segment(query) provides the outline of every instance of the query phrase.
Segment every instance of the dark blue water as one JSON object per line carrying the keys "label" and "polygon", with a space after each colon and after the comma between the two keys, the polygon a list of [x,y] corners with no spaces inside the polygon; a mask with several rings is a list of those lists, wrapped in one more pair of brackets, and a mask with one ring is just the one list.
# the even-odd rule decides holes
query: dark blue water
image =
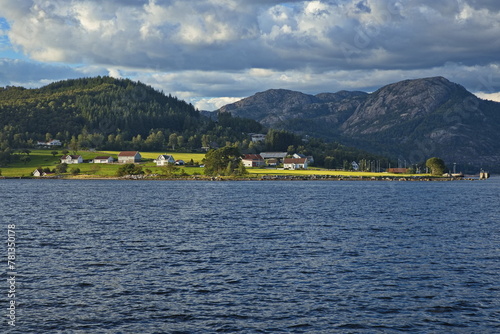
{"label": "dark blue water", "polygon": [[485,181],[437,182],[322,182],[253,182],[1,180],[0,222],[2,238],[7,241],[7,224],[16,224],[16,328],[8,325],[7,248],[4,242],[2,253],[1,317],[0,332],[25,333],[409,333],[500,333],[500,177]]}

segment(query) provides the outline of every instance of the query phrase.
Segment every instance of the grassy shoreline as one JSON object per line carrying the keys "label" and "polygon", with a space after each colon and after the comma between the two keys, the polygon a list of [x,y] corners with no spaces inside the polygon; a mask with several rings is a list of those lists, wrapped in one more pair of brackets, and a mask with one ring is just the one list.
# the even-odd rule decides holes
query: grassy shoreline
{"label": "grassy shoreline", "polygon": [[[248,174],[241,177],[220,177],[214,178],[203,175],[204,169],[200,167],[180,166],[174,175],[162,176],[163,172],[162,167],[157,167],[153,160],[166,152],[141,152],[143,160],[140,164],[144,170],[149,170],[151,174],[156,176],[145,176],[139,178],[147,180],[155,179],[176,180],[188,179],[207,180],[293,180],[306,179],[317,180],[354,179],[358,180],[405,179],[436,179],[441,180],[450,178],[434,177],[428,174],[407,174],[381,173],[330,170],[315,168],[304,170],[293,170],[258,168],[248,168]],[[118,163],[106,164],[85,163],[74,165],[69,165],[67,173],[45,177],[33,177],[32,173],[38,167],[54,169],[60,161],[61,151],[56,155],[52,155],[52,150],[40,150],[31,150],[28,162],[17,161],[5,167],[1,167],[1,178],[37,178],[42,179],[53,178],[76,179],[128,179],[121,177],[116,177],[116,171],[123,165]],[[205,155],[201,153],[186,153],[168,152],[177,160],[201,162]],[[90,160],[97,156],[110,155],[117,159],[118,151],[78,151],[77,154],[82,156],[85,161]],[[73,167],[80,168],[80,175],[71,175],[69,171]]]}

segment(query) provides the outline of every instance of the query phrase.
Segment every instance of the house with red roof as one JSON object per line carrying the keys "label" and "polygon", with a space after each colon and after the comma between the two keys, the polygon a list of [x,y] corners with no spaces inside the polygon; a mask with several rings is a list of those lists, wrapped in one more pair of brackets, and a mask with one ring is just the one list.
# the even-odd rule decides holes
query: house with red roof
{"label": "house with red roof", "polygon": [[139,152],[137,151],[123,151],[118,154],[118,163],[131,163],[140,162],[142,158]]}

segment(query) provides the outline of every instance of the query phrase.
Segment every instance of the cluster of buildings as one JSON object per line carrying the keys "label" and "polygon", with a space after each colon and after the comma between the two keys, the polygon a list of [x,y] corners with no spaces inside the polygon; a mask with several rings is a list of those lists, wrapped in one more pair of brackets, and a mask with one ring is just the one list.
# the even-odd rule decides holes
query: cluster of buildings
{"label": "cluster of buildings", "polygon": [[[314,161],[312,156],[306,156],[299,154],[294,154],[293,157],[288,157],[288,152],[263,152],[259,154],[247,154],[241,159],[245,167],[266,167],[264,166],[274,167],[281,165],[286,169],[294,170],[297,169],[307,169],[309,164],[313,163]],[[136,151],[122,151],[118,155],[116,163],[135,163],[140,162],[142,158],[140,152]],[[169,164],[182,165],[186,163],[182,160],[177,160],[171,155],[164,154],[158,156],[154,161],[157,166],[164,166]],[[84,162],[84,161],[81,155],[63,155],[60,160],[61,163],[72,164],[79,164]],[[115,159],[111,156],[97,156],[90,163],[114,163]]]}
{"label": "cluster of buildings", "polygon": [[[124,151],[119,153],[117,159],[117,163],[136,163],[141,161],[142,159],[140,152],[136,151]],[[164,166],[168,164],[184,165],[186,163],[182,160],[175,160],[173,156],[164,154],[166,155],[160,155],[153,161],[159,166]],[[60,160],[61,163],[72,164],[79,164],[84,162],[84,161],[81,155],[63,155]],[[111,156],[98,156],[89,162],[94,163],[114,163],[115,159]]]}
{"label": "cluster of buildings", "polygon": [[246,167],[264,167],[266,166],[275,167],[282,164],[284,169],[294,170],[299,169],[307,169],[309,164],[312,164],[314,161],[313,157],[295,153],[292,157],[287,157],[289,153],[285,152],[263,152],[259,154],[246,154],[242,159],[243,165]]}

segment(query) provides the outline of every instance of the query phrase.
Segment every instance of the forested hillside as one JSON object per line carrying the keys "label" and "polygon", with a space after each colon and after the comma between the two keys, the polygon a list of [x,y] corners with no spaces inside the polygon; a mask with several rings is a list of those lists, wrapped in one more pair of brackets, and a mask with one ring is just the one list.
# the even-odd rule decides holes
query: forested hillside
{"label": "forested hillside", "polygon": [[233,142],[242,139],[242,132],[259,132],[263,128],[258,122],[223,116],[218,124],[201,115],[193,106],[172,96],[167,96],[146,85],[126,79],[116,79],[108,77],[98,77],[57,82],[38,89],[27,89],[20,87],[12,87],[0,88],[0,149],[32,147],[38,141],[48,141],[52,139],[58,139],[66,145],[75,145],[81,148],[114,149],[161,150],[167,145],[174,148],[197,149],[215,142],[222,145],[227,141]]}

